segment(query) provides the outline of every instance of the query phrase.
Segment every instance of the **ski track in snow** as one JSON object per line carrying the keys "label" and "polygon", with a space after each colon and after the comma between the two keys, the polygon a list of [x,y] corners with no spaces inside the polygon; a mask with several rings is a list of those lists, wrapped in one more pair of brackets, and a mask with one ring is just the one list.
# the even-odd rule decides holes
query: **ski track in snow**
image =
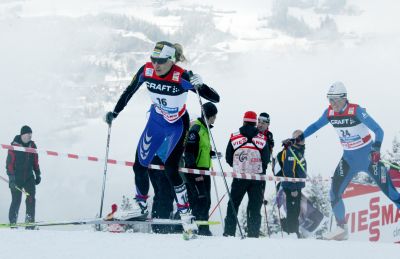
{"label": "ski track in snow", "polygon": [[136,233],[128,233],[118,234],[88,231],[61,231],[47,230],[31,231],[2,229],[0,233],[0,258],[27,259],[48,259],[58,258],[56,259],[86,258],[90,259],[115,258],[121,259],[126,258],[192,258],[253,258],[276,258],[283,259],[287,258],[330,259],[361,258],[365,259],[374,258],[397,258],[399,251],[399,246],[394,244],[345,241],[343,242],[314,240],[280,239],[270,239],[266,238],[241,240],[240,238],[210,237],[202,237],[189,241],[183,241],[180,234],[163,235]]}

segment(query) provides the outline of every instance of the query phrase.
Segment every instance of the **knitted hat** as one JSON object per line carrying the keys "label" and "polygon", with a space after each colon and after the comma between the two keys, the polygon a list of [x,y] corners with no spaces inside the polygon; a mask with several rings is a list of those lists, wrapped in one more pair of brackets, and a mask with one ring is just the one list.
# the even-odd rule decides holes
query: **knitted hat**
{"label": "knitted hat", "polygon": [[25,125],[21,128],[20,135],[28,134],[26,133],[32,133],[32,130],[29,126]]}
{"label": "knitted hat", "polygon": [[243,119],[244,122],[252,122],[256,123],[257,121],[257,114],[253,111],[248,111],[246,112],[245,113]]}
{"label": "knitted hat", "polygon": [[203,107],[202,105],[205,115],[205,116],[207,119],[217,114],[218,112],[217,108],[213,103],[209,102],[205,103],[204,102]]}
{"label": "knitted hat", "polygon": [[270,117],[268,113],[264,112],[262,112],[261,114],[260,112],[258,119],[268,123],[270,122]]}

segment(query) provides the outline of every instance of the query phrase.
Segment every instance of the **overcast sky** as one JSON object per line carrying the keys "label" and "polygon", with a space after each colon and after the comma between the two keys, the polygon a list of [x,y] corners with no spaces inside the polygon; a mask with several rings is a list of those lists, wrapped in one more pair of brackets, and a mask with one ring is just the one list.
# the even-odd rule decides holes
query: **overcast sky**
{"label": "overcast sky", "polygon": [[[400,128],[398,121],[399,101],[398,81],[400,83],[399,67],[400,19],[398,13],[400,3],[394,0],[381,2],[377,1],[314,0],[254,1],[212,1],[204,0],[201,8],[212,8],[215,12],[214,22],[217,28],[234,36],[213,46],[231,54],[226,62],[213,60],[189,63],[182,65],[201,74],[204,80],[218,90],[221,96],[220,111],[213,131],[219,149],[224,152],[229,134],[239,128],[243,113],[247,110],[271,113],[271,130],[274,134],[277,145],[275,152],[279,151],[279,142],[298,128],[303,129],[318,118],[327,106],[326,93],[331,83],[340,79],[347,86],[350,100],[363,106],[385,130],[383,150],[390,149],[392,140]],[[68,92],[58,92],[53,88],[58,82],[57,72],[48,77],[44,70],[68,70],[61,65],[74,53],[84,53],[78,46],[64,47],[79,41],[81,35],[71,36],[70,27],[54,23],[51,33],[58,36],[39,40],[34,37],[40,35],[22,22],[33,17],[42,17],[44,23],[52,17],[77,17],[104,12],[121,13],[154,23],[164,31],[173,33],[181,20],[176,17],[159,17],[155,11],[161,8],[175,9],[186,7],[189,14],[194,1],[144,1],[66,0],[18,0],[0,0],[0,26],[7,29],[5,34],[9,40],[0,41],[0,65],[3,81],[1,85],[0,113],[2,120],[0,143],[9,143],[23,124],[32,125],[34,132],[34,138],[40,148],[90,155],[103,156],[107,126],[99,118],[90,120],[84,127],[54,135],[54,129],[64,127],[63,119],[57,117],[57,109],[53,109],[61,99],[65,102],[72,93]],[[39,205],[44,211],[47,203],[71,217],[80,217],[78,212],[66,213],[72,205],[83,206],[87,203],[96,204],[85,210],[85,216],[92,216],[93,208],[97,211],[102,175],[102,164],[98,165],[41,156],[41,163],[44,181],[38,194]],[[145,115],[149,102],[145,103],[146,93],[138,93],[114,124],[110,156],[122,160],[132,160],[137,141],[146,120]],[[331,176],[341,155],[341,148],[332,127],[328,126],[307,140],[307,156],[311,175],[320,173],[325,177]],[[111,166],[107,206],[124,194],[133,193],[133,175],[129,168]],[[0,212],[8,210],[8,187],[4,184],[0,184]],[[200,114],[196,98],[192,94],[187,102],[192,115]],[[0,166],[4,169],[6,153],[3,149],[0,153]],[[48,97],[45,102],[37,100],[39,93]],[[51,212],[50,216],[63,218],[58,212]],[[6,213],[0,213],[0,221],[6,221]],[[191,57],[190,48],[185,48],[185,52]],[[76,198],[83,196],[87,198],[77,202]],[[190,44],[191,49],[196,49],[196,44]],[[225,171],[230,169],[224,163]]]}

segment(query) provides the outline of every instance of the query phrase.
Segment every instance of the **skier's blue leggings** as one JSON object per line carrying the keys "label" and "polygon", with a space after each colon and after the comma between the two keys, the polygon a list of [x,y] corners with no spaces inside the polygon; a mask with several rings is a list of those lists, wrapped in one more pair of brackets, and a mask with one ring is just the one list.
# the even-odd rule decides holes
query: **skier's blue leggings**
{"label": "skier's blue leggings", "polygon": [[183,184],[182,178],[180,176],[178,171],[180,159],[183,153],[184,147],[184,139],[189,126],[189,117],[186,112],[178,121],[171,123],[165,121],[161,114],[156,113],[153,106],[150,111],[150,117],[139,141],[136,153],[135,163],[133,167],[135,174],[136,194],[136,198],[141,198],[146,199],[149,189],[149,178],[147,170],[156,153],[162,160],[165,165],[165,172],[173,185],[174,186],[179,186]]}
{"label": "skier's blue leggings", "polygon": [[364,147],[356,150],[349,151],[345,150],[332,178],[332,181],[330,193],[331,204],[338,224],[342,224],[345,223],[345,209],[342,197],[344,191],[354,176],[359,172],[366,172],[371,177],[386,196],[395,203],[400,210],[400,195],[394,187],[390,176],[382,163],[375,165],[371,163],[369,154],[371,150],[371,144]]}

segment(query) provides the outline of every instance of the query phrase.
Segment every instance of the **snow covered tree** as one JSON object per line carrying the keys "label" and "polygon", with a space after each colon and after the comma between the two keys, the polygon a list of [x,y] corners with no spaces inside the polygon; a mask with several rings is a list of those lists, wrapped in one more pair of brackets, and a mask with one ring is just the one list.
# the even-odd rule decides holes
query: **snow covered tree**
{"label": "snow covered tree", "polygon": [[353,183],[357,183],[371,185],[375,185],[375,182],[367,173],[363,172],[359,172],[352,180]]}
{"label": "snow covered tree", "polygon": [[[327,218],[329,218],[331,211],[331,207],[329,199],[329,195],[330,185],[328,182],[324,181],[321,175],[311,176],[311,182],[307,183],[304,193],[311,202],[315,208],[316,208]],[[324,220],[326,221],[322,221],[321,225],[314,234],[319,239],[329,228],[329,220]]]}
{"label": "snow covered tree", "polygon": [[387,151],[387,152],[384,156],[386,160],[390,161],[392,163],[400,164],[400,130],[395,136],[392,142],[392,151]]}

